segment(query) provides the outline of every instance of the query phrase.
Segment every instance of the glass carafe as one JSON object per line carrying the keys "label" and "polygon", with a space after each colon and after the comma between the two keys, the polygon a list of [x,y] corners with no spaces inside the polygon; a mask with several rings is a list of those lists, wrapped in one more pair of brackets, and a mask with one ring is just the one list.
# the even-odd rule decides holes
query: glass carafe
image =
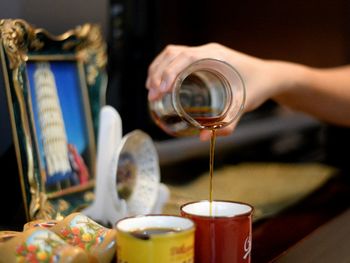
{"label": "glass carafe", "polygon": [[160,99],[150,102],[149,106],[152,118],[167,134],[174,136],[188,136],[197,134],[202,129],[218,129],[227,126],[240,116],[244,108],[245,96],[245,87],[242,78],[236,69],[227,63],[216,59],[202,59],[193,63],[183,70],[177,77],[171,90],[163,95]]}

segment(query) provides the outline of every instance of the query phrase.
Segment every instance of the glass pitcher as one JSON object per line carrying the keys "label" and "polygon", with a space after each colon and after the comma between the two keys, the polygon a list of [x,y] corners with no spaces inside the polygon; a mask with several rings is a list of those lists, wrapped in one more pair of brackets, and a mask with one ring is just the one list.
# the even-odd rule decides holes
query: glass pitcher
{"label": "glass pitcher", "polygon": [[170,135],[175,136],[188,136],[197,134],[202,129],[218,129],[227,126],[240,116],[243,110],[245,101],[245,87],[242,78],[237,70],[227,63],[220,60],[212,59],[207,58],[196,61],[183,70],[176,78],[172,90],[165,94],[159,99],[149,103],[150,114],[157,125]]}

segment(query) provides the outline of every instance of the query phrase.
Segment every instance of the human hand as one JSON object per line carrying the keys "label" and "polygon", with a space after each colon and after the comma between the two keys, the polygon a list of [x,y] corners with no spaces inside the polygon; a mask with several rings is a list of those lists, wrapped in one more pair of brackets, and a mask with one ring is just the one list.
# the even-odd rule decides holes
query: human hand
{"label": "human hand", "polygon": [[146,87],[149,91],[148,98],[150,101],[158,99],[165,93],[171,90],[177,75],[189,65],[198,60],[205,58],[210,58],[222,60],[225,60],[226,54],[230,50],[221,45],[213,43],[195,47],[176,45],[168,45],[153,61],[149,67],[148,72],[148,77],[146,83]]}
{"label": "human hand", "polygon": [[[215,43],[210,43],[205,45],[193,47],[188,46],[172,45],[167,46],[154,60],[149,67],[146,87],[149,91],[148,98],[151,102],[158,99],[165,93],[169,92],[172,88],[177,75],[189,65],[198,60],[205,58],[211,58],[224,61],[236,68],[241,75],[245,84],[246,90],[246,102],[244,112],[250,111],[256,108],[260,105],[272,95],[271,91],[274,86],[271,78],[273,74],[269,74],[269,64],[263,60],[243,54],[219,44]],[[237,124],[238,120],[228,126],[217,131],[217,135],[227,135],[231,134]],[[200,133],[200,139],[203,140],[210,138],[210,131],[202,130]]]}

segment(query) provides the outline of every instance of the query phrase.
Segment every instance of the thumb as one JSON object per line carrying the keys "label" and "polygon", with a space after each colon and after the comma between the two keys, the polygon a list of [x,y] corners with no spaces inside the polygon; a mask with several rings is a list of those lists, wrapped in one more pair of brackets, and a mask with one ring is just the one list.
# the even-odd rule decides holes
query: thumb
{"label": "thumb", "polygon": [[[232,123],[226,127],[222,128],[217,130],[216,133],[219,136],[227,136],[231,134],[232,134],[236,127],[238,122],[238,120],[236,120],[236,121]],[[204,129],[200,131],[199,137],[201,141],[206,141],[210,140],[212,133],[212,131],[208,129]]]}
{"label": "thumb", "polygon": [[200,140],[202,141],[206,141],[210,140],[212,133],[212,131],[210,130],[203,129],[205,130],[201,130],[199,136]]}

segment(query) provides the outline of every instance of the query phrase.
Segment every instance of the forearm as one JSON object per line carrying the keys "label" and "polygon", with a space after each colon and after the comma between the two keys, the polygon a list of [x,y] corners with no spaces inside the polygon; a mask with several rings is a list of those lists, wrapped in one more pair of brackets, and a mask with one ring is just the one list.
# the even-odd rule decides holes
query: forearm
{"label": "forearm", "polygon": [[280,70],[279,74],[278,91],[273,98],[279,103],[298,111],[302,111],[322,120],[339,125],[350,126],[350,66],[346,66],[329,69],[318,69],[290,63],[278,62],[271,63],[278,63],[274,66],[279,66]]}
{"label": "forearm", "polygon": [[[350,66],[341,67],[330,69],[317,69],[298,64],[288,62],[263,60],[234,50],[216,43],[210,43],[205,45],[194,47],[171,45],[167,46],[154,60],[149,67],[146,86],[149,91],[148,98],[150,101],[159,99],[165,93],[170,91],[177,75],[185,68],[192,63],[197,60],[205,58],[212,58],[222,60],[227,62],[237,69],[242,76],[246,89],[245,113],[254,110],[267,100],[272,98],[277,102],[298,111],[302,111],[324,121],[346,126],[350,126]],[[233,131],[234,124],[231,128],[223,129],[222,134],[228,134]]]}

